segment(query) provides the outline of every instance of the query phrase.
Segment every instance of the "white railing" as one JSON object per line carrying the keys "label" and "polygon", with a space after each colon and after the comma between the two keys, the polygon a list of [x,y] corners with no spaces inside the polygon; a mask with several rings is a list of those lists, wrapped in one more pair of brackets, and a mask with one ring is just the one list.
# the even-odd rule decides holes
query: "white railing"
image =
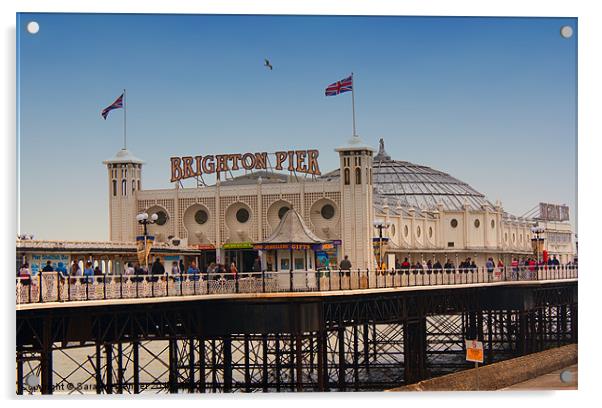
{"label": "white railing", "polygon": [[328,291],[445,285],[456,285],[513,281],[539,281],[578,278],[578,267],[573,265],[560,266],[530,266],[494,268],[490,270],[483,268],[460,268],[376,270],[351,270],[347,271],[335,270],[278,272],[226,273],[219,274],[209,273],[170,275],[112,275],[90,276],[65,276],[58,272],[44,272],[33,277],[16,277],[16,304],[30,303],[120,299],[217,294]]}

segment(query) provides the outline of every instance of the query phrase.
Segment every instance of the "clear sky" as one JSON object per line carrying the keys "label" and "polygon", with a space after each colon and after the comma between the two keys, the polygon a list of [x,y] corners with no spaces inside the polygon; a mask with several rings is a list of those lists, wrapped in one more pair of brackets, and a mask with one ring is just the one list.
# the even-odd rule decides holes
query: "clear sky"
{"label": "clear sky", "polygon": [[[500,199],[507,211],[520,216],[541,201],[570,205],[572,223],[576,226],[576,142],[577,20],[569,18],[481,18],[277,16],[23,14],[17,15],[18,143],[20,233],[33,233],[37,239],[108,240],[108,181],[103,162],[122,148],[123,110],[112,111],[105,122],[99,113],[127,88],[128,149],[144,161],[143,188],[170,188],[169,156],[319,148],[322,172],[339,166],[335,149],[351,136],[351,94],[324,97],[325,86],[354,72],[357,131],[365,141],[377,148],[379,138],[385,138],[387,151],[393,158],[434,167],[470,184],[493,201]],[[39,22],[40,31],[32,36],[24,28],[31,19]],[[571,25],[575,33],[569,40],[559,35],[562,25]],[[273,64],[272,72],[262,65],[266,56]]]}

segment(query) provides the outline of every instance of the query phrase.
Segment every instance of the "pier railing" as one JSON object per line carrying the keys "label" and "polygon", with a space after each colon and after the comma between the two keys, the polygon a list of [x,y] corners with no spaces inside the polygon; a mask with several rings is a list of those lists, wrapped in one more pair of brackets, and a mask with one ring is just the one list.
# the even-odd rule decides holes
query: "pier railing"
{"label": "pier railing", "polygon": [[484,268],[414,268],[383,270],[335,270],[237,273],[208,273],[167,275],[119,275],[67,276],[57,272],[41,272],[32,277],[16,277],[16,304],[138,298],[184,296],[216,294],[334,291],[367,289],[491,283],[509,281],[534,281],[572,279],[579,277],[577,265],[560,265],[558,266],[533,266]]}

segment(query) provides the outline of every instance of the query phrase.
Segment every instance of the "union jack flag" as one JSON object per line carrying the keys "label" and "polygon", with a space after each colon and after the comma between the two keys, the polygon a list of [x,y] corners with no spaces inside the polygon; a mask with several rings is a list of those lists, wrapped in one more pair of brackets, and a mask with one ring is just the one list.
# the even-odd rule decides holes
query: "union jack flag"
{"label": "union jack flag", "polygon": [[349,77],[328,85],[325,91],[325,96],[332,96],[337,95],[344,92],[353,91],[353,77],[349,75]]}
{"label": "union jack flag", "polygon": [[114,109],[123,108],[123,98],[124,94],[123,94],[117,98],[111,105],[102,110],[101,114],[104,119],[106,120],[106,118],[109,112]]}

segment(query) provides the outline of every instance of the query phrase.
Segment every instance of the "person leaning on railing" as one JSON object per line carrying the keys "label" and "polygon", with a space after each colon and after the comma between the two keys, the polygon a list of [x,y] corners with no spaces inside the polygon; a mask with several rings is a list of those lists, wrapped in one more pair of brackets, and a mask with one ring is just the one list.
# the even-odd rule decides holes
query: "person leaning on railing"
{"label": "person leaning on railing", "polygon": [[346,276],[350,276],[350,273],[352,266],[351,262],[349,260],[347,255],[345,255],[343,260],[341,262],[339,267],[341,276],[342,276],[343,272]]}

